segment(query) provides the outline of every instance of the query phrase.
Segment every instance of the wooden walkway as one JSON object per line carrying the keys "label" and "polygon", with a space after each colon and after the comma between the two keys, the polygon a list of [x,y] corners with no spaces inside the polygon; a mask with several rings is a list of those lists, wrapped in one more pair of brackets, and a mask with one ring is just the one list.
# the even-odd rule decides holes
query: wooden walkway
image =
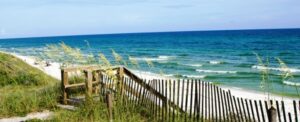
{"label": "wooden walkway", "polygon": [[[284,101],[267,101],[246,99],[248,97],[238,98],[231,94],[230,90],[226,91],[211,83],[195,79],[183,79],[177,80],[167,79],[157,79],[145,80],[141,79],[124,67],[115,67],[110,69],[116,71],[113,76],[106,75],[105,70],[92,66],[88,66],[86,67],[79,67],[62,69],[62,102],[67,105],[73,101],[69,96],[68,90],[72,88],[81,87],[85,87],[86,91],[86,97],[90,97],[95,94],[104,96],[107,92],[111,92],[124,96],[135,105],[142,107],[148,107],[154,121],[178,121],[178,119],[185,121],[216,121],[245,122],[266,122],[270,121],[275,122],[298,122],[300,117],[299,107],[300,109],[300,100],[294,100],[293,102],[294,112],[286,112]],[[81,83],[70,84],[69,79],[71,74],[79,72],[84,72],[85,82]]]}

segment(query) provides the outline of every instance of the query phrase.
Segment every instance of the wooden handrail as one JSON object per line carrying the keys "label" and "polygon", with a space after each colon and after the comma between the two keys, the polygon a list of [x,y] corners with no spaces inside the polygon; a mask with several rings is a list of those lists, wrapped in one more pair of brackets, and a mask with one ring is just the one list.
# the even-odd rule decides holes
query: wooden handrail
{"label": "wooden handrail", "polygon": [[[84,83],[76,83],[78,84],[74,84],[66,85],[65,88],[67,89],[68,88],[77,87],[84,86],[86,84]],[[101,83],[99,81],[93,81],[92,84],[94,84]]]}
{"label": "wooden handrail", "polygon": [[[144,88],[151,92],[151,93],[155,95],[163,101],[171,104],[169,105],[175,109],[180,110],[182,113],[183,111],[184,110],[175,104],[165,96],[163,95],[158,91],[153,88],[149,85],[144,82],[143,80],[126,68],[122,66],[116,66],[111,68],[114,70],[116,70],[118,71],[117,76],[118,74],[118,79],[123,79],[124,75],[126,75],[127,76],[140,85]],[[91,72],[92,71],[97,71],[99,72],[107,70],[105,69],[101,69],[101,67],[97,66],[81,66],[79,67],[72,67],[64,68],[61,70],[62,74],[62,80],[63,96],[63,100],[64,104],[67,104],[67,95],[68,97],[66,90],[73,87],[77,87],[86,85],[88,82],[85,83],[69,84],[68,79],[68,72],[81,71],[79,70],[83,71],[87,72],[87,71]],[[101,81],[92,81],[92,84],[96,84],[97,83]],[[129,89],[127,85],[125,89]],[[134,94],[136,94],[135,92]]]}
{"label": "wooden handrail", "polygon": [[146,89],[150,91],[152,93],[159,97],[159,98],[167,103],[170,103],[170,106],[177,110],[181,110],[179,111],[184,112],[183,109],[178,106],[173,102],[159,92],[144,82],[143,81],[142,79],[141,79],[126,68],[124,66],[123,68],[124,74],[125,74],[132,79],[137,83],[142,86]]}
{"label": "wooden handrail", "polygon": [[96,65],[92,65],[88,66],[78,66],[74,67],[76,66],[71,67],[67,67],[60,69],[66,72],[72,72],[76,71],[80,70],[78,71],[82,70],[80,71],[86,70],[97,71],[95,70],[104,71],[110,68],[110,69],[115,70],[116,70],[121,66],[115,66],[107,68],[104,68],[100,66]]}

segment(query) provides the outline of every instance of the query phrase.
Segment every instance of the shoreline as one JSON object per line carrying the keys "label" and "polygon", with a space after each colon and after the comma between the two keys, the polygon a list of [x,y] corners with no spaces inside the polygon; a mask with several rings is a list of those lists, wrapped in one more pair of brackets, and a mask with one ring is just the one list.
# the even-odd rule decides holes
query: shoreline
{"label": "shoreline", "polygon": [[[7,52],[0,51],[3,53],[9,54],[15,56],[30,65],[39,69],[45,73],[59,80],[61,80],[60,64],[56,62],[51,62],[51,65],[49,66],[41,65],[37,65],[36,66],[34,57],[28,56],[23,56],[18,54]],[[221,88],[225,90],[230,90],[232,95],[236,96],[234,97],[239,97],[253,100],[257,100],[268,101],[267,94],[266,94],[260,91],[255,91],[241,88],[237,87],[233,87],[222,85],[217,85]],[[295,100],[300,99],[295,97],[282,96],[271,93],[270,94],[269,100],[273,100],[284,101],[286,105],[286,112],[291,112],[293,115],[293,100]],[[145,79],[151,79],[159,77],[162,79],[173,79],[170,77],[168,77],[153,73],[149,73],[147,74],[136,70],[132,72],[136,73],[139,77],[147,78]]]}
{"label": "shoreline", "polygon": [[[45,66],[45,64],[35,64],[35,60],[34,57],[28,56],[23,56],[15,53],[0,51],[2,53],[3,53],[7,54],[12,55],[20,59],[31,66],[36,68],[42,71],[48,75],[49,75],[59,80],[61,80],[60,68],[60,64],[56,62],[51,62],[51,65],[49,66]],[[40,62],[43,63],[44,63],[44,61]]]}

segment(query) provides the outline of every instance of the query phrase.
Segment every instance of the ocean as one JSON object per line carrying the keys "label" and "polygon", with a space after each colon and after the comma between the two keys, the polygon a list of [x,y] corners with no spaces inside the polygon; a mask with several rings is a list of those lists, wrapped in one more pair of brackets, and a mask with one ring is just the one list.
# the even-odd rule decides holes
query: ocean
{"label": "ocean", "polygon": [[[88,35],[49,37],[24,38],[10,39],[0,39],[0,51],[12,52],[27,56],[40,56],[47,44],[56,44],[63,42],[70,46],[78,48],[86,55],[92,53],[96,55],[100,52],[104,53],[110,61],[114,61],[112,54],[112,49],[121,55],[123,59],[128,61],[128,55],[139,62],[139,67],[137,68],[130,65],[128,67],[134,70],[137,70],[142,73],[151,73],[180,78],[194,78],[212,82],[223,85],[258,91],[264,91],[261,87],[261,71],[264,69],[269,69],[270,83],[269,87],[273,93],[297,94],[297,85],[300,89],[300,29],[276,29],[272,30],[239,30],[217,31],[202,31],[180,32],[135,33],[123,34]],[[260,66],[255,53],[259,54],[265,62],[268,58],[269,65],[266,67]],[[284,71],[290,71],[294,77],[282,81],[282,75]],[[276,58],[280,58],[289,68],[288,70],[280,68],[280,65]],[[153,68],[147,65],[146,61],[153,61]],[[91,46],[89,48],[86,42]]]}

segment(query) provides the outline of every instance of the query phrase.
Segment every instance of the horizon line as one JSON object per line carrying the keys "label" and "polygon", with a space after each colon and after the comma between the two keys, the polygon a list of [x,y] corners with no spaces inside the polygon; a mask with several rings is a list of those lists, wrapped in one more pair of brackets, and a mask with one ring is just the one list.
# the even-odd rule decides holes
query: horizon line
{"label": "horizon line", "polygon": [[141,34],[158,33],[170,33],[187,32],[206,32],[229,31],[236,31],[259,30],[285,30],[283,29],[289,30],[300,29],[300,28],[296,27],[298,28],[267,28],[249,29],[223,29],[217,30],[219,29],[203,30],[191,30],[173,31],[152,31],[146,32],[148,31],[140,32],[127,32],[121,33],[123,32],[117,33],[106,33],[98,34],[100,33],[91,34],[87,34],[69,35],[59,35],[45,36],[41,36],[23,37],[0,38],[0,42],[1,40],[12,39],[20,39],[37,38],[50,38],[61,37],[65,37],[88,36],[98,36],[113,35],[117,35],[134,34]]}

